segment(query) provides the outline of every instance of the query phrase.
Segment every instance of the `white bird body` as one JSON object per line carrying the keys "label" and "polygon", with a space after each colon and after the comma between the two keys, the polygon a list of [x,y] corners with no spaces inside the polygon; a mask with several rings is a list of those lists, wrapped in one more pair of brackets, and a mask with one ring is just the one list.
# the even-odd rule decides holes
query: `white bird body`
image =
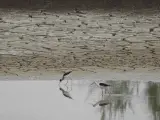
{"label": "white bird body", "polygon": [[[110,85],[106,83],[101,83],[103,82],[98,83],[95,81],[90,85],[93,85],[94,84],[100,88],[101,88],[102,92],[102,97],[103,95],[103,89],[105,93],[106,93],[107,88],[111,86]],[[109,94],[110,94],[110,93],[109,92]]]}

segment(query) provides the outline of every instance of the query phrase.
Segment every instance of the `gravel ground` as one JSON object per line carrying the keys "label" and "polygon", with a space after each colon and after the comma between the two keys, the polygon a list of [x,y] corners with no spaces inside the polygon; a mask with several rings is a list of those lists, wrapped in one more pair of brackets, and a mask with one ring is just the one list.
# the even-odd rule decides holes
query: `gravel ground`
{"label": "gravel ground", "polygon": [[11,69],[16,69],[21,71],[38,70],[58,69],[65,68],[80,68],[89,66],[93,66],[113,69],[121,67],[129,69],[144,68],[160,68],[160,15],[158,10],[150,10],[129,11],[115,10],[105,11],[101,10],[87,11],[80,13],[72,11],[49,11],[45,12],[22,10],[7,10],[1,9],[0,12],[0,72],[4,73],[10,72]]}

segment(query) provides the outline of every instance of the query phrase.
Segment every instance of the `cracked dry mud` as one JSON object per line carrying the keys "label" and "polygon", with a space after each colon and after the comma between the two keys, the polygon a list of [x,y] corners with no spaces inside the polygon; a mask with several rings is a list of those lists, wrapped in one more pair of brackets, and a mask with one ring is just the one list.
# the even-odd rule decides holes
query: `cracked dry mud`
{"label": "cracked dry mud", "polygon": [[152,10],[130,11],[131,12],[123,11],[101,11],[97,10],[93,11],[85,11],[85,14],[77,14],[72,11],[64,12],[48,12],[42,13],[38,11],[12,10],[8,11],[1,9],[0,16],[0,64],[1,72],[8,71],[11,69],[17,69],[22,71],[26,71],[32,69],[48,69],[71,68],[78,68],[82,67],[91,66],[113,68],[119,67],[138,68],[151,68],[149,67],[160,68],[160,15],[158,10]]}

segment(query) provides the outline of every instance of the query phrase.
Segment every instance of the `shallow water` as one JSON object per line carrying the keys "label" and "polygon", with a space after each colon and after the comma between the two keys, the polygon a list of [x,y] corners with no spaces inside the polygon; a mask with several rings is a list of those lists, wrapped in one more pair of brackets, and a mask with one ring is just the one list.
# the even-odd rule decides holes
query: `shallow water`
{"label": "shallow water", "polygon": [[[127,119],[133,120],[137,119],[150,120],[160,120],[160,99],[159,101],[160,95],[160,84],[155,82],[129,81],[102,81],[112,85],[106,89],[106,92],[103,88],[103,95],[101,89],[95,84],[89,85],[94,81],[84,81],[77,80],[73,81],[68,81],[68,85],[65,85],[66,81],[64,81],[59,86],[59,81],[0,81],[0,93],[1,97],[0,102],[0,120],[7,120],[11,119],[16,120],[42,120],[46,119],[67,120],[113,120],[129,120]],[[109,104],[102,107],[98,105],[94,107],[91,105],[102,99],[107,101]],[[59,89],[60,86],[64,91],[68,91],[71,96],[74,100],[65,97]]]}

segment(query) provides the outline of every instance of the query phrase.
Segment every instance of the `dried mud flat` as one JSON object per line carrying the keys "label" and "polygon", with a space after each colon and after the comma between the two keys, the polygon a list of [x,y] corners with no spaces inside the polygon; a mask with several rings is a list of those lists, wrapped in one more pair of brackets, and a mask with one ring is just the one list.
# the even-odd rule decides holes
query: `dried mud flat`
{"label": "dried mud flat", "polygon": [[42,12],[38,11],[16,10],[8,10],[0,9],[0,73],[12,73],[12,70],[16,70],[25,72],[32,70],[45,70],[69,68],[77,68],[81,69],[84,67],[93,66],[101,68],[107,68],[114,69],[122,67],[124,71],[129,69],[146,68],[159,69],[160,65],[160,15],[158,10],[153,10],[127,11],[118,11],[114,10],[106,11],[101,10],[87,11],[83,11],[85,14],[77,13],[72,11],[58,12]]}

